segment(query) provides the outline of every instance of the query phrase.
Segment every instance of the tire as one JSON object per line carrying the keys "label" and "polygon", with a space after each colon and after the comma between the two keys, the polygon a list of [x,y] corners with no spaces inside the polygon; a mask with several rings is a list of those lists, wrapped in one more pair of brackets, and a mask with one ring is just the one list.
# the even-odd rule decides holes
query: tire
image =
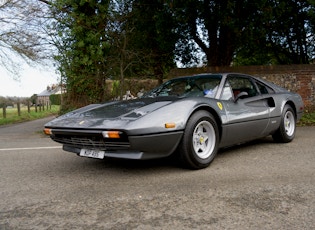
{"label": "tire", "polygon": [[180,144],[179,151],[181,161],[184,165],[186,167],[193,169],[200,169],[208,167],[214,158],[217,153],[218,149],[219,139],[219,134],[218,127],[216,121],[213,116],[209,113],[205,111],[198,111],[192,115],[188,121],[185,129],[183,137]]}
{"label": "tire", "polygon": [[296,127],[296,120],[295,113],[291,106],[287,105],[285,105],[282,115],[281,120],[280,126],[279,128],[272,136],[275,142],[286,143],[290,142],[294,139],[295,135]]}

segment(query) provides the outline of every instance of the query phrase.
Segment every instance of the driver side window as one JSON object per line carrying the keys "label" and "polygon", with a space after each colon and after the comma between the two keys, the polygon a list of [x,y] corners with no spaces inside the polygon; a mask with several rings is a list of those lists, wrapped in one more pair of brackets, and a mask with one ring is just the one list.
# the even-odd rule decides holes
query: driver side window
{"label": "driver side window", "polygon": [[231,76],[228,76],[228,77],[224,86],[224,88],[221,97],[222,100],[231,100],[236,98],[239,93],[244,92],[245,92],[249,95],[245,97],[252,97],[258,95],[258,94],[257,90],[255,86],[249,78],[235,75]]}

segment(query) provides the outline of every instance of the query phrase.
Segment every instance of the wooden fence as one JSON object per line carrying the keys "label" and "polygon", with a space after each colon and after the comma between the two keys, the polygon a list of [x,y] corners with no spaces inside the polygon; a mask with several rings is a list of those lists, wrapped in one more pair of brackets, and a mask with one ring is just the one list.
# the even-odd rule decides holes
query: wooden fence
{"label": "wooden fence", "polygon": [[[39,102],[39,104],[36,104],[32,105],[29,101],[26,106],[27,106],[27,110],[29,114],[31,112],[31,108],[34,107],[34,111],[37,112],[45,111],[45,109],[47,110],[51,109],[51,104],[49,102],[43,103]],[[19,102],[17,102],[16,107],[16,111],[18,116],[21,116],[21,103]],[[2,110],[3,118],[7,118],[7,108],[6,104],[4,104]]]}

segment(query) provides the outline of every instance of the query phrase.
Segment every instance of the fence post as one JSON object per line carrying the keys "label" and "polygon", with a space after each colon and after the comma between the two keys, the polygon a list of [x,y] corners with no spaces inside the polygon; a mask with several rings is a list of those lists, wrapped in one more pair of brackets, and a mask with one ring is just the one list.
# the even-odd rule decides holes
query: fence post
{"label": "fence post", "polygon": [[17,104],[18,116],[21,116],[20,103],[20,101],[18,101]]}
{"label": "fence post", "polygon": [[6,104],[4,102],[3,107],[3,118],[6,118]]}
{"label": "fence post", "polygon": [[28,114],[29,112],[30,114],[30,101],[27,101]]}

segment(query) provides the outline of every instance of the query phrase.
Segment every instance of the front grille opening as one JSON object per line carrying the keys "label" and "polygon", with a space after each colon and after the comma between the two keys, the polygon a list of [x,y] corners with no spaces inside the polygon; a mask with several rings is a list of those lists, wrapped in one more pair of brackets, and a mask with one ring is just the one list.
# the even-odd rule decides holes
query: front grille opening
{"label": "front grille opening", "polygon": [[101,133],[75,133],[73,132],[69,133],[57,132],[51,136],[53,140],[62,144],[68,145],[80,148],[96,149],[103,150],[118,150],[127,149],[131,146],[130,145],[127,135],[123,133],[120,138],[114,139],[106,138],[105,139]]}

